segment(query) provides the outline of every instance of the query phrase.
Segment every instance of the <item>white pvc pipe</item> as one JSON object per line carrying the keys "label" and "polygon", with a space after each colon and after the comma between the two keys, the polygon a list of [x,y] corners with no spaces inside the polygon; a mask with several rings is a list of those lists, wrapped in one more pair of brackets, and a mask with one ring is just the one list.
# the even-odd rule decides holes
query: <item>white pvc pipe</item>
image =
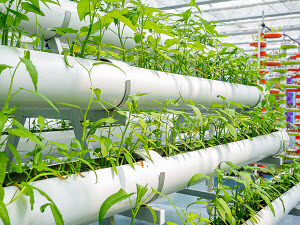
{"label": "white pvc pipe", "polygon": [[[48,30],[56,27],[60,27],[67,22],[67,27],[79,31],[82,27],[90,25],[88,15],[85,20],[80,21],[77,11],[77,3],[66,0],[59,0],[60,6],[55,4],[47,3],[49,8],[44,5],[45,4],[40,4],[41,11],[46,15],[44,16],[37,15],[37,20],[43,29],[43,33],[45,34],[45,39],[47,40],[55,36],[56,34],[55,32]],[[109,27],[104,34],[102,41],[108,46],[112,45],[120,47],[120,42],[118,36],[112,31],[117,32],[117,27],[112,23]],[[30,34],[35,33],[37,29],[36,24],[36,19],[35,14],[31,13],[27,13],[29,21],[22,20],[20,24],[24,31]],[[126,49],[131,48],[135,46],[134,37],[134,31],[129,28],[130,27],[125,26],[123,32],[123,37],[129,38],[126,40],[125,47]],[[71,37],[76,38],[76,35],[70,34]],[[0,8],[5,5],[1,2]]]}
{"label": "white pvc pipe", "polygon": [[272,206],[273,206],[275,213],[275,217],[273,214],[269,206],[268,206],[261,210],[256,214],[259,217],[255,219],[259,221],[256,223],[250,219],[246,221],[246,223],[244,224],[251,225],[255,224],[264,225],[272,225],[276,224],[294,208],[300,201],[300,185],[299,183],[296,185],[288,191],[278,198],[272,202]]}
{"label": "white pvc pipe", "polygon": [[[120,69],[110,65],[98,65],[94,67],[91,73],[93,84],[93,88],[99,88],[101,91],[101,99],[114,105],[120,104],[125,94],[126,88],[125,81],[131,80],[131,90],[130,95],[136,95],[140,93],[148,93],[146,96],[142,96],[138,104],[140,109],[161,109],[161,105],[152,101],[153,99],[162,103],[169,99],[179,99],[177,108],[182,109],[182,98],[186,100],[192,100],[196,105],[201,104],[209,107],[213,103],[223,103],[222,99],[217,96],[221,95],[231,101],[253,107],[257,105],[263,96],[256,87],[237,84],[194,77],[156,71],[130,66],[124,62],[112,60],[113,64],[120,68]],[[72,57],[68,57],[69,62],[73,67],[71,68],[67,66],[63,56],[44,52],[31,51],[31,60],[36,67],[39,75],[38,86],[38,92],[44,95],[53,102],[62,102],[74,104],[80,106],[83,110],[87,107],[90,96],[90,83],[87,71]],[[49,104],[40,97],[36,96],[31,93],[23,91],[10,100],[10,105],[15,105],[20,104],[20,108],[52,108]],[[1,59],[1,63],[15,67],[19,61],[19,57],[23,56],[23,49],[4,46],[0,46],[1,55],[6,56]],[[21,64],[15,75],[13,91],[17,91],[20,88],[34,89],[30,78],[25,66]],[[4,100],[7,95],[11,77],[9,70],[4,70],[0,77],[0,107],[4,104]],[[77,60],[89,69],[96,61],[84,59]],[[92,107],[95,109],[103,109],[101,105],[97,103]],[[65,108],[65,106],[59,105],[57,107]],[[125,104],[122,109],[126,109],[127,105]],[[109,109],[112,106],[105,106]]]}
{"label": "white pvc pipe", "polygon": [[[30,51],[31,60],[38,70],[38,92],[46,96],[53,102],[61,102],[74,104],[84,108],[88,106],[91,91],[91,87],[89,79],[88,73],[73,57],[69,57],[70,64],[74,66],[71,68],[67,66],[63,56],[44,52]],[[101,89],[101,99],[115,105],[119,104],[124,96],[126,77],[124,73],[119,69],[109,65],[95,66],[91,74],[94,87]],[[39,96],[34,95],[29,92],[23,91],[10,99],[10,106],[20,104],[20,108],[36,108],[40,109],[47,108],[52,108],[49,104]],[[24,53],[24,49],[20,49],[6,46],[0,46],[1,58],[1,64],[6,64],[15,67],[20,60],[19,57],[23,57]],[[34,90],[34,86],[24,64],[21,64],[16,73],[13,86],[13,92],[23,88]],[[1,73],[0,80],[0,107],[3,105],[10,85],[11,75],[8,69]],[[91,68],[94,61],[78,59],[78,61],[88,68]],[[94,108],[103,108],[97,102]]]}
{"label": "white pvc pipe", "polygon": [[[47,193],[57,205],[61,212],[66,225],[88,224],[97,221],[100,207],[107,197],[117,192],[120,188],[124,189],[128,194],[136,191],[136,183],[143,186],[148,185],[149,189],[153,188],[157,189],[159,184],[159,175],[165,172],[165,179],[163,188],[161,192],[164,194],[169,194],[180,190],[187,187],[187,184],[192,176],[198,173],[209,175],[213,175],[216,168],[224,161],[230,161],[238,165],[243,165],[260,160],[264,158],[281,152],[288,145],[289,137],[285,131],[280,131],[270,134],[256,137],[251,140],[244,140],[214,147],[181,154],[167,158],[163,158],[155,152],[151,152],[152,162],[146,159],[142,167],[140,163],[135,164],[135,169],[127,165],[117,167],[118,173],[116,175],[111,168],[97,170],[98,183],[93,172],[83,172],[84,177],[76,177],[74,174],[64,181],[57,178],[53,178],[35,182],[32,185],[36,186]],[[49,208],[42,214],[39,207],[47,202],[39,193],[35,192],[35,203],[33,211],[30,210],[30,203],[29,198],[24,195],[7,207],[10,217],[12,225],[19,224],[26,225],[55,224]],[[126,210],[130,209],[129,201],[125,200],[115,205],[107,212],[106,217],[108,217]],[[4,203],[8,203],[18,188],[11,186],[5,188],[5,192]],[[131,199],[134,204],[136,196],[135,195]],[[224,162],[223,169],[228,169]]]}

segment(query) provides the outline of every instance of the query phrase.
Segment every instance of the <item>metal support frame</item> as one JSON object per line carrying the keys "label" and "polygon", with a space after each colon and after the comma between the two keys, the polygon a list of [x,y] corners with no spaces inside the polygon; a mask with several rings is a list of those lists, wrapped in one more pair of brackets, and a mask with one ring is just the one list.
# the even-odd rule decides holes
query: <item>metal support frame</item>
{"label": "metal support frame", "polygon": [[[257,32],[258,31],[253,29],[251,30],[235,31],[220,33],[221,35],[232,36],[241,35],[252,34]],[[300,29],[300,26],[290,26],[286,28],[286,31],[295,31]],[[275,27],[275,29],[279,28],[280,27]]]}
{"label": "metal support frame", "polygon": [[[157,9],[164,10],[179,9],[187,7],[190,7],[189,4],[178,4],[180,5],[176,4],[178,5],[169,6],[161,7]],[[233,0],[203,0],[205,1],[195,2],[196,5],[208,5],[212,3],[217,3],[231,1]]]}
{"label": "metal support frame", "polygon": [[[255,16],[251,16],[243,17],[233,18],[218,20],[213,21],[213,22],[218,23],[223,23],[237,21],[252,20],[256,19],[260,19],[262,17],[259,15]],[[287,16],[300,14],[300,11],[293,11],[295,12],[290,12],[270,14],[265,15],[265,18],[272,18],[282,16]]]}
{"label": "metal support frame", "polygon": [[300,208],[295,207],[295,208],[292,209],[289,213],[289,215],[298,216],[300,216]]}
{"label": "metal support frame", "polygon": [[176,192],[178,193],[187,195],[192,196],[203,198],[209,200],[211,200],[215,198],[216,196],[213,192],[209,191],[201,191],[193,189],[183,189],[183,190]]}
{"label": "metal support frame", "polygon": [[[15,119],[24,126],[27,118],[36,118],[42,115],[44,118],[53,119],[69,120],[73,128],[75,136],[80,142],[83,134],[83,127],[81,121],[83,121],[83,116],[79,109],[60,109],[59,113],[54,110],[32,109],[22,109],[17,111],[15,115]],[[92,121],[96,121],[102,118],[105,118],[112,115],[114,111],[108,111],[110,112],[95,110],[90,110],[87,115],[87,118]],[[17,148],[20,138],[21,137],[13,135],[9,137],[7,143],[11,143]],[[9,163],[13,161],[14,157],[8,145],[6,145],[5,150],[9,160]],[[121,123],[125,124],[125,119],[120,115],[118,114],[114,116]],[[85,148],[88,146],[85,142],[83,148]],[[85,158],[89,158],[89,155],[86,155]]]}
{"label": "metal support frame", "polygon": [[114,216],[110,216],[112,217],[107,218],[102,221],[102,225],[116,225],[116,222]]}
{"label": "metal support frame", "polygon": [[54,36],[54,37],[48,40],[47,42],[47,46],[50,50],[51,48],[51,51],[52,53],[61,54],[63,50],[61,42],[59,38],[59,37]]}
{"label": "metal support frame", "polygon": [[256,163],[259,164],[267,164],[278,165],[282,165],[283,163],[283,159],[280,157],[276,156],[272,156],[261,160]]}

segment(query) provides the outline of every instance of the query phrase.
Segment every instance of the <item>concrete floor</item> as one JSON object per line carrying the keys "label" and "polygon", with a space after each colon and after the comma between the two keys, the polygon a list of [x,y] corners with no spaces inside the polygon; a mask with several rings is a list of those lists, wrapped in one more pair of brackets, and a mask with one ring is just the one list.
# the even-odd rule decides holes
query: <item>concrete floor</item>
{"label": "concrete floor", "polygon": [[[179,225],[183,225],[183,223],[178,216],[175,210],[171,204],[166,198],[160,198],[150,205],[160,208],[165,209],[166,213],[166,222],[173,222]],[[190,196],[178,193],[174,193],[168,196],[170,198],[182,215],[181,209],[185,210],[187,205],[197,200],[197,197]],[[288,215],[281,220],[277,225],[300,225],[300,217]],[[200,212],[203,218],[207,218],[208,214],[206,210],[205,205],[194,205],[189,207],[186,213],[193,212],[197,213],[198,215]],[[130,219],[120,215],[115,215],[116,225],[130,225]],[[195,189],[200,190],[206,190],[205,182],[196,185],[192,187]],[[153,223],[143,222],[144,221],[135,220],[134,225],[153,225]],[[94,223],[90,225],[98,225],[98,223]]]}

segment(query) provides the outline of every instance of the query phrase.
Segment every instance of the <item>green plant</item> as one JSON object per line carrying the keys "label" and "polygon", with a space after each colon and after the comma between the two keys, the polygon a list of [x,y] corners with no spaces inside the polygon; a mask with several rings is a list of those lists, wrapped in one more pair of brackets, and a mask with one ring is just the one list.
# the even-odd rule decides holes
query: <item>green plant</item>
{"label": "green plant", "polygon": [[[216,195],[216,198],[212,199],[212,204],[207,206],[210,212],[209,222],[212,224],[242,224],[246,222],[246,220],[251,219],[255,224],[260,220],[256,213],[263,208],[268,205],[275,217],[275,212],[271,202],[279,197],[292,187],[300,182],[298,162],[294,162],[293,164],[287,164],[278,169],[270,168],[262,170],[273,175],[274,179],[264,179],[260,177],[255,177],[251,171],[263,168],[257,167],[253,167],[247,166],[241,167],[233,165],[231,162],[225,162],[229,167],[229,171],[228,173],[221,169],[221,165],[215,171],[217,175],[217,184],[213,189]],[[199,174],[195,174],[190,180],[189,185],[200,179],[208,179],[213,183],[213,179],[207,176]],[[229,186],[225,183],[229,180],[232,180],[235,185]],[[200,197],[197,201],[201,201]],[[187,207],[196,203],[196,202],[191,204]]]}
{"label": "green plant", "polygon": [[[200,16],[192,17],[191,9],[186,10],[183,14],[171,14],[144,5],[139,1],[131,1],[129,8],[124,1],[107,0],[99,1],[79,0],[77,7],[78,14],[81,20],[88,19],[90,24],[78,31],[70,28],[53,28],[52,30],[66,37],[70,48],[64,50],[65,59],[68,66],[67,55],[73,56],[89,77],[91,89],[87,109],[83,110],[78,106],[65,102],[52,102],[38,92],[38,74],[34,65],[30,60],[30,54],[27,50],[16,67],[0,64],[0,73],[9,71],[12,78],[7,97],[0,114],[0,137],[7,135],[0,143],[0,147],[6,145],[9,137],[15,135],[35,143],[35,147],[23,157],[29,160],[23,163],[19,154],[23,149],[17,149],[11,144],[7,144],[17,162],[7,163],[9,157],[0,152],[0,209],[0,217],[5,224],[10,224],[6,207],[24,194],[30,197],[32,208],[34,203],[33,189],[37,191],[49,201],[41,209],[42,213],[49,205],[57,224],[63,224],[63,220],[54,202],[42,190],[38,190],[32,185],[33,181],[55,177],[64,180],[73,174],[84,177],[82,172],[86,170],[93,171],[111,166],[117,174],[117,166],[128,164],[134,168],[137,162],[142,162],[143,158],[150,157],[149,151],[153,150],[166,157],[217,145],[245,139],[273,132],[279,127],[285,127],[285,124],[276,118],[284,119],[284,110],[278,106],[273,96],[267,96],[257,108],[249,109],[242,105],[232,102],[228,102],[221,96],[223,104],[213,104],[207,108],[201,105],[197,105],[187,99],[169,99],[164,102],[153,101],[160,106],[161,110],[138,110],[138,104],[144,93],[129,97],[127,104],[128,110],[122,110],[101,99],[101,90],[93,86],[91,74],[94,67],[104,64],[115,66],[109,62],[99,60],[103,57],[122,60],[136,66],[156,70],[231,82],[253,85],[257,82],[257,68],[247,62],[250,57],[241,53],[236,46],[226,43],[221,43],[218,39],[219,35],[215,29],[215,24],[204,20]],[[39,96],[49,103],[58,112],[57,106],[61,105],[79,110],[83,118],[83,133],[81,140],[73,139],[69,145],[42,139],[42,132],[52,129],[47,121],[42,116],[33,122],[33,127],[26,129],[14,118],[18,106],[10,107],[10,99],[21,91],[27,91]],[[30,44],[36,50],[48,51],[43,48],[43,29],[36,18],[36,33],[28,35],[34,41],[22,43],[23,30],[19,25],[21,20],[27,20],[27,13],[33,13],[43,16],[39,6],[40,2],[44,4],[53,1],[41,1],[3,1],[6,7],[0,12],[2,44],[12,45],[25,47]],[[13,79],[21,63],[25,65],[33,84],[34,90],[20,89],[12,94]],[[131,196],[121,190],[101,206],[99,220],[103,219],[105,213],[113,204]],[[107,117],[96,121],[88,121],[88,112],[94,104],[99,104],[107,113]],[[146,205],[147,187],[137,186],[137,206],[133,212],[132,224],[140,206]],[[121,47],[104,45],[102,38],[108,30],[114,30]],[[16,195],[6,206],[3,202],[4,187],[10,185],[18,187]],[[216,203],[222,220],[234,222],[234,213],[223,216],[221,209],[229,212],[221,198]],[[98,60],[89,69],[77,58],[94,58]],[[187,214],[185,220],[181,218],[184,224],[191,223],[196,214]],[[114,118],[118,114],[127,119],[124,125]],[[124,33],[127,28],[134,33],[132,37],[124,37]],[[89,147],[89,142],[97,142],[100,147],[95,149]],[[51,155],[55,150],[64,156],[59,158]],[[61,120],[61,128],[68,129],[68,124]],[[125,45],[131,41],[136,45],[128,49]],[[201,11],[193,0],[190,5]],[[208,221],[200,217],[196,217],[200,223]],[[115,111],[109,112],[105,105],[112,107]],[[218,188],[218,192],[228,189],[224,186]],[[246,174],[235,173],[238,179]],[[45,155],[41,154],[47,148],[51,150]],[[114,141],[112,136],[118,136],[120,140]],[[84,158],[89,153],[95,158]],[[179,102],[184,102],[181,108]],[[260,111],[266,106],[266,111]],[[220,177],[224,172],[220,170]],[[158,193],[154,189],[151,193]]]}
{"label": "green plant", "polygon": [[[0,2],[4,4],[2,6],[0,9],[0,27],[1,45],[7,45],[19,47],[22,45],[22,47],[26,47],[22,42],[22,36],[27,36],[33,39],[33,41],[28,43],[34,46],[36,46],[36,50],[40,49],[39,44],[41,41],[41,50],[43,50],[44,42],[44,36],[42,30],[39,30],[40,26],[37,20],[37,15],[42,16],[46,15],[41,11],[40,7],[40,3],[41,3],[48,7],[47,3],[58,4],[58,1],[44,0],[31,1],[11,0],[4,0]],[[30,35],[25,34],[20,26],[19,26],[22,21],[29,21],[28,13],[32,13],[35,14],[36,24],[36,28],[37,32]]]}

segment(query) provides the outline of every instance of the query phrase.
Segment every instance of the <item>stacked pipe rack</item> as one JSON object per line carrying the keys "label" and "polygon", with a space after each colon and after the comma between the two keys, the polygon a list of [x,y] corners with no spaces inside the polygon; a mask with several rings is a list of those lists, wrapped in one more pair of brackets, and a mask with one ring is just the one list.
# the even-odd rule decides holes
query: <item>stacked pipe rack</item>
{"label": "stacked pipe rack", "polygon": [[[158,153],[150,151],[152,160],[146,159],[143,167],[137,163],[134,170],[130,165],[117,166],[118,173],[114,174],[111,167],[95,171],[99,178],[98,183],[93,172],[83,172],[83,178],[72,175],[66,181],[55,178],[34,182],[33,185],[48,192],[47,193],[60,208],[66,224],[87,224],[97,221],[98,217],[99,206],[110,196],[122,188],[128,193],[136,192],[136,184],[151,187],[166,195],[185,189],[191,177],[196,174],[200,173],[211,176],[215,175],[214,169],[218,168],[222,162],[229,161],[238,165],[244,165],[271,157],[283,151],[289,138],[285,131],[279,131],[274,133],[211,148],[201,149],[167,158],[161,157]],[[208,106],[212,103],[223,103],[218,95],[226,97],[228,101],[233,101],[254,108],[262,99],[262,95],[257,88],[243,85],[166,73],[133,67],[123,62],[111,60],[109,61],[120,69],[105,64],[96,66],[91,74],[94,85],[102,91],[101,96],[103,100],[126,110],[126,103],[129,95],[135,95],[139,93],[150,93],[139,101],[139,109],[155,109],[161,107],[154,104],[153,99],[163,102],[167,99],[177,99],[181,98],[192,100],[196,104],[202,104]],[[62,55],[31,51],[31,59],[34,63],[39,74],[39,91],[54,102],[63,102],[67,100],[71,103],[84,108],[90,92],[89,78],[83,68],[79,66],[74,58],[69,57],[69,62],[74,67],[68,68]],[[21,104],[18,119],[24,124],[26,117],[35,117],[42,115],[46,118],[73,119],[72,125],[78,124],[77,138],[81,136],[82,129],[81,118],[75,110],[61,106],[59,115],[51,109],[49,105],[37,97],[33,97],[29,92],[15,96],[11,103],[13,105]],[[45,204],[45,198],[37,193],[35,197],[35,207],[31,211],[29,199],[25,197],[17,200],[7,208],[13,224],[53,224],[53,219],[49,210],[42,213],[39,206]],[[76,16],[76,11],[73,3],[66,3],[64,7],[60,7],[53,11],[45,10],[46,18],[55,22],[59,18],[63,23],[62,27],[75,28],[80,25]],[[18,61],[23,54],[23,50],[5,46],[0,47],[1,54],[5,55],[1,62],[15,67]],[[31,89],[32,85],[28,79],[24,79],[25,68],[20,68],[15,75],[16,91],[21,87]],[[126,212],[133,206],[126,202],[122,202],[110,209],[104,217],[112,219],[113,215]],[[10,79],[10,74],[5,71],[0,78],[0,96],[5,96]],[[88,116],[92,121],[101,117],[104,110],[101,106],[90,109],[92,113]],[[17,188],[13,186],[5,187],[5,194],[4,201],[8,202],[16,192]],[[258,57],[266,57],[266,42],[259,42],[255,44],[259,49]],[[52,35],[51,31],[47,33],[49,44],[54,41],[59,48],[58,37]],[[85,59],[78,59],[81,64],[90,66],[97,61]],[[28,22],[23,26],[28,33],[36,25]],[[60,26],[45,19],[42,25],[55,27]],[[158,194],[151,194],[150,203],[158,198]],[[286,95],[280,96],[282,104],[286,105]],[[112,41],[111,35],[107,35],[104,40]],[[184,101],[178,101],[178,108],[182,107]],[[273,67],[275,62],[269,62],[269,67]],[[15,139],[11,139],[10,143],[17,144]],[[230,167],[222,164],[222,170]],[[265,75],[268,71],[261,70],[261,74]],[[284,78],[282,83],[286,85]],[[0,101],[0,107],[4,103]],[[131,202],[135,202],[134,196]],[[266,82],[265,77],[262,83]]]}
{"label": "stacked pipe rack", "polygon": [[[287,152],[288,157],[295,158],[299,158],[300,154],[300,137],[299,133],[300,129],[300,52],[294,54],[288,58],[287,55],[287,51],[291,49],[297,49],[298,46],[296,42],[292,40],[286,40],[285,35],[280,32],[274,32],[268,33],[265,25],[260,23],[259,30],[258,41],[250,43],[250,46],[257,48],[257,53],[252,56],[258,57],[261,78],[260,85],[265,86],[267,80],[269,80],[272,85],[270,92],[270,94],[274,95],[279,102],[280,107],[286,109],[286,119],[287,125],[286,129],[289,135],[291,140],[289,148],[286,152]],[[266,48],[268,39],[283,38],[280,48],[280,51],[274,51],[267,54]]]}

